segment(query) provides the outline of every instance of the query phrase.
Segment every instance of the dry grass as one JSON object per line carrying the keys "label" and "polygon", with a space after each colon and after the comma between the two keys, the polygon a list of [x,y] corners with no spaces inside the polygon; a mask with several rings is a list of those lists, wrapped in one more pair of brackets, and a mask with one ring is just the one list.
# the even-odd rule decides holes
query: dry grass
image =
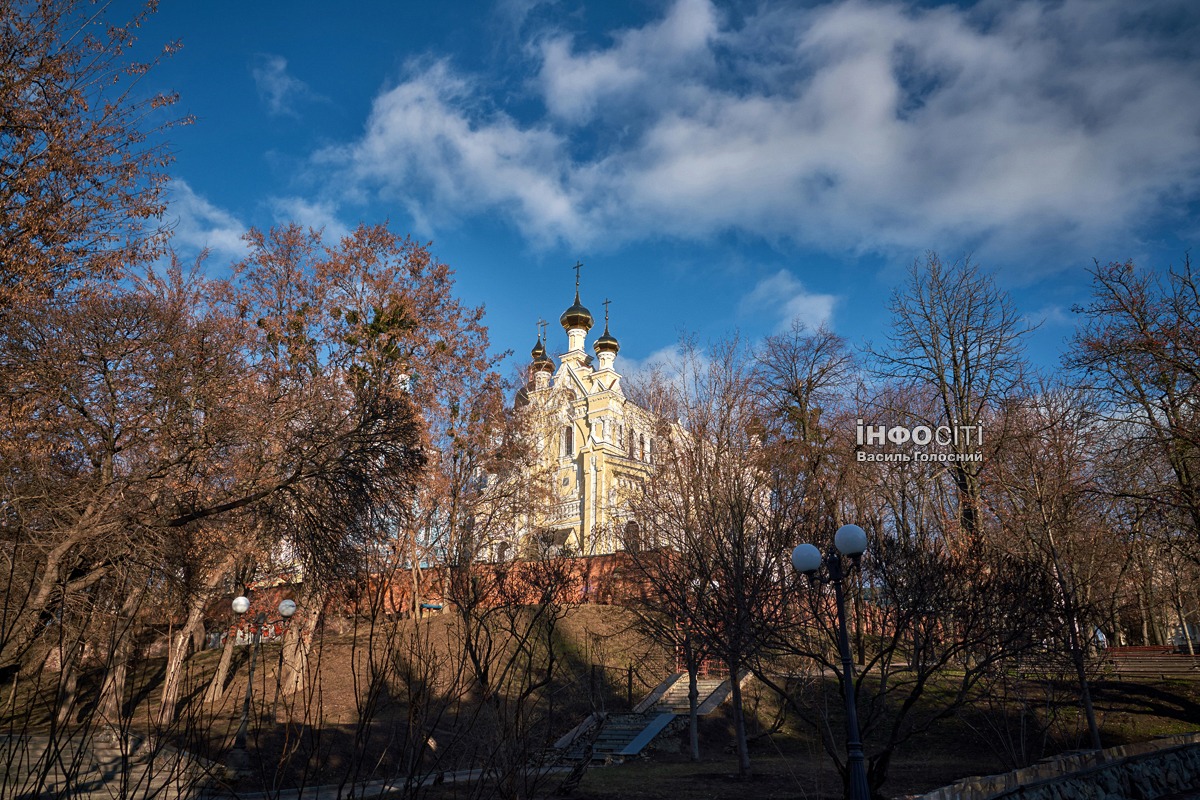
{"label": "dry grass", "polygon": [[[732,750],[732,725],[720,713],[702,721],[703,761],[694,764],[682,754],[685,733],[628,764],[590,770],[573,796],[579,800],[650,800],[841,797],[840,781],[810,726],[789,718],[777,727],[778,703],[769,693],[748,687],[753,773],[749,780],[739,780]],[[255,679],[255,705],[250,745],[262,770],[258,781],[242,789],[337,782],[352,770],[361,779],[393,768],[388,751],[402,733],[407,707],[393,696],[382,695],[369,725],[361,724],[359,691],[365,682],[364,635],[327,633],[320,649],[320,688],[305,715],[295,708],[281,716],[291,722],[275,725],[268,716],[274,691],[279,645],[264,645]],[[635,702],[670,670],[666,654],[631,629],[632,615],[615,607],[586,606],[574,609],[559,627],[562,675],[554,690],[556,735],[567,730],[592,710],[621,710],[628,705],[628,667],[633,666]],[[885,792],[898,797],[924,792],[967,776],[1005,771],[1013,766],[996,740],[996,714],[1005,713],[1002,706],[985,719],[976,712],[949,720],[908,743],[894,758]],[[1101,681],[1094,691],[1107,745],[1114,745],[1200,728],[1200,683],[1177,680],[1136,683]],[[248,649],[243,649],[221,703],[206,708],[197,699],[215,670],[219,653],[211,650],[188,659],[187,698],[181,715],[180,742],[218,759],[228,747],[241,712]],[[3,732],[46,729],[50,721],[46,696],[57,678],[52,672],[24,677],[11,698],[4,686]],[[149,730],[164,667],[161,658],[139,661],[130,684],[133,729]],[[1052,693],[1061,715],[1045,746],[1046,754],[1083,746],[1085,739],[1069,686],[1057,686]],[[469,796],[470,786],[448,783],[429,792],[432,800]],[[99,675],[84,675],[80,696],[95,696]],[[449,644],[449,618],[426,621]],[[291,768],[274,769],[289,748],[297,748]]]}

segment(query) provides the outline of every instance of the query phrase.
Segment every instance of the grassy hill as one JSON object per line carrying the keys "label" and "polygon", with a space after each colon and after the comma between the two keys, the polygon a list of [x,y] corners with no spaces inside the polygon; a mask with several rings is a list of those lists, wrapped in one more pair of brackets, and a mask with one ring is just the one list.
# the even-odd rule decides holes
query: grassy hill
{"label": "grassy hill", "polygon": [[[345,620],[327,625],[314,650],[304,692],[290,697],[276,693],[281,646],[266,643],[258,654],[247,735],[252,771],[230,785],[241,791],[259,791],[407,774],[434,775],[484,764],[503,774],[518,768],[593,711],[624,711],[672,672],[672,655],[637,630],[633,613],[618,606],[573,606],[551,624],[536,624],[525,610],[492,620],[486,633],[468,630],[451,614],[370,624]],[[702,762],[691,763],[683,734],[661,741],[634,763],[590,770],[572,795],[583,800],[713,798],[837,797],[841,786],[813,725],[789,712],[774,694],[752,680],[745,686],[754,773],[748,784],[737,779],[729,714],[723,710],[701,721]],[[969,775],[1006,771],[1030,758],[1086,746],[1070,684],[1046,680],[1020,698],[988,697],[908,743],[895,760],[887,790],[896,797],[926,791]],[[1200,686],[1192,680],[1099,680],[1094,689],[1107,746],[1200,728]],[[203,694],[216,670],[220,651],[202,651],[188,660],[186,687],[176,726],[160,733],[170,741],[221,763],[226,758],[242,715],[250,647],[238,647],[230,679],[218,703],[204,704]],[[56,672],[36,671],[3,688],[3,734],[16,735],[103,727],[92,702],[103,674],[96,669],[80,675],[79,701],[61,729],[55,721]],[[165,662],[145,657],[132,666],[124,728],[143,735],[151,734]],[[435,798],[550,795],[559,779],[534,784],[483,789],[462,782],[411,791]],[[842,740],[835,718],[832,735]]]}

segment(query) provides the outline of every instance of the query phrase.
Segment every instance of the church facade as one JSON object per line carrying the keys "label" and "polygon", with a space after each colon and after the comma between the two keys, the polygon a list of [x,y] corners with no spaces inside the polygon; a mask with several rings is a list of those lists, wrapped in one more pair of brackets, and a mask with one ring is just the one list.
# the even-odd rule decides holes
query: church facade
{"label": "church facade", "polygon": [[639,545],[639,531],[630,503],[652,472],[657,447],[651,416],[626,397],[615,363],[621,346],[609,329],[607,300],[604,330],[591,345],[594,356],[588,352],[587,339],[595,324],[592,314],[580,301],[577,273],[575,301],[559,318],[566,335],[566,350],[553,359],[547,352],[548,339],[543,325],[531,353],[528,384],[518,396],[518,403],[527,405],[541,433],[540,454],[552,485],[543,518],[531,520],[527,535],[535,531],[557,552],[573,555],[593,555],[610,553]]}

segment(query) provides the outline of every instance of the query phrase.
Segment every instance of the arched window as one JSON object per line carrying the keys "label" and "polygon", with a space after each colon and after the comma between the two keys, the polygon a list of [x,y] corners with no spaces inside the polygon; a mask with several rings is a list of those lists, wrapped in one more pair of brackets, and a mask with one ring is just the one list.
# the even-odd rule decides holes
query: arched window
{"label": "arched window", "polygon": [[562,445],[561,452],[564,457],[570,457],[574,455],[574,433],[572,425],[568,424],[563,428],[562,439]]}
{"label": "arched window", "polygon": [[636,552],[642,548],[642,544],[640,527],[636,521],[628,521],[624,527],[623,534],[623,546],[627,551]]}
{"label": "arched window", "polygon": [[644,434],[639,437],[639,460],[646,460],[646,439]]}

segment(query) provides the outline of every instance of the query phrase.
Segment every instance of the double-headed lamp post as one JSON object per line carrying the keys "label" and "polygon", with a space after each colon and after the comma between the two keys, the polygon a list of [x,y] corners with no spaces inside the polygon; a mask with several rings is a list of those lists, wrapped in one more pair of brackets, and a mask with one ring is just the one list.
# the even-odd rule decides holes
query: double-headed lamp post
{"label": "double-headed lamp post", "polygon": [[[244,698],[240,723],[234,741],[234,760],[238,762],[237,769],[244,768],[241,762],[246,762],[246,741],[250,708],[251,708],[254,671],[261,650],[262,628],[267,621],[265,612],[259,612],[254,619],[253,646],[247,670],[247,686]],[[280,602],[277,610],[282,620],[287,620],[295,613],[297,606],[293,600],[286,599]],[[250,600],[245,596],[238,596],[232,600],[232,610],[239,615],[245,614],[250,609]]]}
{"label": "double-headed lamp post", "polygon": [[[792,553],[792,563],[794,568],[814,583],[833,584],[836,602],[838,629],[838,642],[843,670],[843,690],[845,705],[847,733],[847,764],[850,782],[850,800],[869,800],[870,796],[867,780],[864,753],[858,726],[853,673],[847,626],[843,580],[850,569],[856,567],[867,545],[866,533],[860,526],[849,524],[839,528],[834,537],[834,547],[828,549],[824,557],[816,546],[807,543],[798,545]],[[849,559],[849,565],[843,566],[842,556]]]}

